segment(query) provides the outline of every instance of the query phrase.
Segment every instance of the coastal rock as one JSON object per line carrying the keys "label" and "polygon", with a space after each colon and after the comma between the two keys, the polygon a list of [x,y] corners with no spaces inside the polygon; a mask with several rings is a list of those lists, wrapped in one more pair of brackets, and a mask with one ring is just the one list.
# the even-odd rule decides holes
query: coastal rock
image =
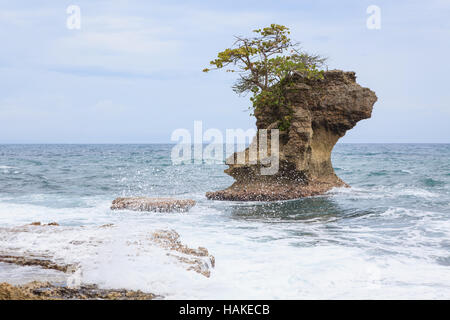
{"label": "coastal rock", "polygon": [[135,291],[123,289],[101,289],[94,285],[84,285],[77,288],[71,288],[64,286],[52,284],[48,282],[41,282],[36,281],[23,285],[14,286],[7,283],[0,283],[0,300],[85,300],[148,300],[153,299],[158,296],[140,291]]}
{"label": "coastal rock", "polygon": [[[229,168],[224,171],[236,180],[234,184],[225,190],[206,193],[207,198],[217,200],[268,201],[285,200],[322,194],[334,187],[348,186],[335,174],[331,161],[331,152],[338,139],[345,135],[346,131],[352,129],[358,121],[371,117],[372,108],[377,99],[374,92],[357,84],[355,73],[336,70],[324,72],[324,79],[311,80],[296,76],[291,86],[287,88],[285,96],[290,107],[279,108],[269,105],[258,107],[255,111],[257,129],[275,129],[280,128],[279,137],[279,153],[272,155],[269,150],[265,160],[260,154],[257,161],[249,161],[251,148],[259,146],[256,137],[247,149],[239,153],[234,153],[227,161]],[[274,175],[262,175],[260,169],[268,166],[266,160],[270,159],[269,163],[278,158],[279,169]],[[241,164],[237,164],[233,161],[241,156],[246,160]],[[288,125],[280,126],[280,119],[286,119]],[[268,145],[270,150],[271,140],[268,136]]]}
{"label": "coastal rock", "polygon": [[50,269],[65,272],[71,271],[76,268],[72,265],[58,264],[50,260],[39,257],[39,258],[30,257],[24,256],[20,256],[0,254],[0,262],[7,263],[24,266],[38,266],[45,269]]}
{"label": "coastal rock", "polygon": [[[84,263],[78,259],[76,254],[67,254],[73,251],[78,252],[87,252],[93,259],[102,254],[105,247],[113,243],[108,241],[116,238],[115,228],[120,228],[112,224],[93,226],[78,226],[42,227],[43,224],[29,224],[15,227],[0,227],[0,240],[9,246],[0,249],[0,262],[20,266],[32,266],[61,272],[60,276],[66,278],[65,284],[40,281],[18,286],[0,282],[0,299],[149,299],[156,297],[154,294],[124,289],[102,289],[94,285],[85,283],[83,275]],[[130,255],[148,256],[151,263],[153,254],[155,266],[167,263],[182,267],[178,269],[182,273],[194,271],[202,276],[210,277],[212,269],[215,265],[215,259],[205,247],[192,248],[182,243],[179,234],[173,230],[153,230],[141,235],[137,234],[135,239],[131,236],[124,238],[122,243],[124,247],[131,247]],[[40,238],[40,246],[32,245],[24,250],[17,250],[17,241],[21,241],[28,236],[35,240],[35,236]],[[53,240],[55,234],[60,234],[68,231],[67,236],[58,237],[59,241],[54,249],[52,244],[50,248],[42,250],[42,244]],[[133,266],[133,257],[128,261],[128,256],[122,256],[123,264]],[[43,280],[36,275],[35,280]]]}
{"label": "coastal rock", "polygon": [[27,290],[21,288],[7,283],[0,283],[0,300],[39,300],[39,297],[31,293]]}
{"label": "coastal rock", "polygon": [[121,197],[114,200],[111,207],[112,210],[126,210],[143,211],[166,212],[185,212],[195,205],[195,200],[185,199],[161,198],[133,197],[125,198]]}
{"label": "coastal rock", "polygon": [[175,230],[159,230],[152,233],[150,238],[154,243],[163,248],[173,252],[167,254],[172,256],[181,262],[188,265],[186,270],[192,270],[205,276],[206,277],[210,277],[210,268],[215,268],[215,260],[214,256],[210,255],[207,249],[203,247],[199,247],[196,249],[190,248],[183,244],[179,241],[180,236]]}
{"label": "coastal rock", "polygon": [[33,226],[59,226],[59,224],[55,222],[53,222],[46,224],[42,224],[42,223],[38,221],[39,222],[33,222],[30,224],[28,225]]}

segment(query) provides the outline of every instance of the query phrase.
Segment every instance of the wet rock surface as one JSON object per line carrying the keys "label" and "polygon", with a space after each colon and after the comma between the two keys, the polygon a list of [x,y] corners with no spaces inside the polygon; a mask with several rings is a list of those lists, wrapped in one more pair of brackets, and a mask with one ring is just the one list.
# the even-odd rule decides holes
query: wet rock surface
{"label": "wet rock surface", "polygon": [[[310,80],[298,77],[294,79],[293,83],[286,91],[286,97],[290,107],[275,107],[270,105],[258,107],[255,111],[257,129],[276,129],[280,127],[280,119],[289,119],[289,126],[279,131],[279,154],[271,154],[270,148],[271,142],[270,133],[268,139],[267,155],[259,155],[257,159],[252,158],[249,150],[261,148],[256,137],[248,148],[241,152],[233,154],[227,161],[229,168],[224,171],[236,180],[234,184],[225,190],[205,193],[207,198],[215,200],[263,201],[286,200],[322,194],[334,187],[343,187],[348,185],[335,175],[331,160],[331,153],[334,146],[341,137],[361,120],[370,118],[373,106],[377,99],[374,92],[357,84],[355,73],[336,70],[324,72],[324,79]],[[279,162],[279,169],[274,175],[262,175],[260,169],[275,161]],[[246,159],[243,163],[237,164],[234,159]]]}
{"label": "wet rock surface", "polygon": [[[83,282],[83,265],[77,258],[69,259],[44,248],[31,249],[18,253],[13,246],[0,251],[0,262],[25,267],[29,266],[59,271],[63,278],[59,280],[44,280],[39,276],[31,278],[26,281],[39,280],[23,285],[14,285],[6,283],[0,283],[0,299],[133,299],[152,299],[156,297],[162,297],[154,294],[124,289],[106,289],[100,288],[94,284],[87,284]],[[163,256],[169,257],[164,263],[179,265],[179,272],[195,272],[202,276],[209,278],[215,265],[215,259],[205,247],[192,248],[181,242],[179,234],[175,231],[166,229],[146,232],[135,239],[127,239],[125,246],[134,246],[137,250],[137,255],[155,255],[156,261]],[[38,235],[44,237],[59,234],[65,231],[73,231],[82,232],[89,228],[85,226],[72,227],[68,226],[58,226],[54,223],[45,224],[39,223],[32,223],[15,227],[0,228],[0,239],[7,242],[28,235]],[[92,249],[102,245],[106,239],[89,236],[78,240],[66,239],[66,246],[73,248],[80,246],[86,246]],[[88,227],[106,234],[118,228],[113,224]],[[95,250],[91,253],[99,252]]]}
{"label": "wet rock surface", "polygon": [[[287,200],[319,195],[320,195],[328,191],[336,185],[330,183],[317,181],[309,184],[297,183],[289,181],[285,182],[269,182],[263,183],[259,182],[255,182],[250,185],[240,185],[238,184],[224,190],[213,192],[209,192],[205,195],[212,200],[224,200],[247,201],[274,201]],[[337,186],[347,186],[343,183]]]}
{"label": "wet rock surface", "polygon": [[33,226],[59,226],[59,224],[55,222],[51,222],[51,223],[44,224],[38,221],[39,222],[33,222],[30,224],[28,225]]}
{"label": "wet rock surface", "polygon": [[112,210],[125,210],[142,211],[165,212],[185,212],[195,205],[195,201],[188,199],[158,198],[135,197],[121,197],[114,200],[111,207]]}
{"label": "wet rock surface", "polygon": [[199,247],[196,249],[190,248],[181,243],[179,234],[173,230],[159,230],[152,233],[150,239],[156,244],[171,251],[167,254],[174,257],[182,263],[187,265],[187,270],[192,270],[207,277],[210,277],[211,269],[215,267],[215,260],[214,256],[210,255],[207,249],[203,247]]}
{"label": "wet rock surface", "polygon": [[148,300],[153,299],[158,296],[140,291],[136,291],[121,289],[101,289],[94,285],[85,285],[75,288],[71,288],[64,286],[60,286],[47,282],[40,282],[37,281],[22,285],[15,286],[7,283],[0,283],[0,300]]}
{"label": "wet rock surface", "polygon": [[73,265],[68,265],[58,264],[50,260],[45,259],[40,257],[38,258],[23,256],[8,255],[0,254],[0,262],[14,264],[22,266],[38,266],[45,269],[50,269],[59,271],[64,272],[70,272],[77,268]]}

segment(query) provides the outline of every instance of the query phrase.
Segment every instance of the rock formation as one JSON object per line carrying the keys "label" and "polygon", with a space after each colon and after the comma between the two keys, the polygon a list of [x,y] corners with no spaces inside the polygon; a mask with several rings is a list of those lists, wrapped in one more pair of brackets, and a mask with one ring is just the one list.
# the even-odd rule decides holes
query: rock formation
{"label": "rock formation", "polygon": [[52,284],[48,282],[41,282],[36,281],[21,285],[16,286],[6,283],[0,283],[0,300],[84,300],[148,300],[156,298],[157,296],[151,293],[145,293],[141,291],[137,291],[122,289],[101,289],[94,285],[84,285],[77,288],[71,288],[64,286]]}
{"label": "rock formation", "polygon": [[[12,244],[12,247],[0,252],[0,262],[22,266],[32,266],[59,271],[67,275],[67,279],[65,284],[42,281],[36,281],[21,285],[16,285],[5,283],[0,283],[0,300],[80,299],[112,299],[116,300],[135,299],[150,299],[163,297],[155,294],[123,289],[103,289],[94,284],[86,284],[82,282],[82,264],[75,260],[71,263],[64,263],[49,250],[45,252],[29,250],[18,252]],[[140,238],[127,240],[126,245],[131,246],[139,245],[136,248],[140,255],[149,254],[162,254],[169,257],[168,261],[180,266],[188,272],[193,271],[202,276],[209,278],[215,265],[215,259],[205,247],[192,248],[181,242],[179,234],[173,230],[156,230]],[[41,235],[45,232],[52,233],[67,228],[73,230],[85,229],[85,226],[75,227],[67,227],[61,226],[53,228],[55,224],[33,223],[16,227],[0,227],[1,240],[7,242],[13,238],[21,238],[21,233],[36,232]],[[103,241],[89,235],[89,239],[69,240],[63,247],[67,249],[71,245],[77,245],[88,244],[90,248],[103,244]],[[114,224],[107,224],[92,228],[104,229],[114,228]]]}
{"label": "rock formation", "polygon": [[51,223],[44,224],[38,221],[37,222],[33,222],[30,224],[28,225],[35,226],[59,226],[59,224],[55,222],[51,222]]}
{"label": "rock formation", "polygon": [[[228,164],[240,156],[245,156],[245,162],[240,164],[231,164],[225,172],[233,177],[236,181],[233,185],[222,191],[210,192],[206,194],[207,198],[218,200],[267,201],[284,200],[322,194],[332,188],[346,185],[334,172],[331,161],[331,152],[338,139],[345,135],[346,131],[352,129],[359,120],[370,118],[373,106],[377,99],[374,92],[357,84],[355,73],[336,70],[324,72],[324,78],[312,80],[296,76],[284,92],[289,107],[274,107],[270,105],[258,107],[255,111],[257,129],[280,129],[279,136],[279,153],[273,155],[269,153],[272,162],[275,158],[279,161],[279,169],[275,175],[261,175],[261,168],[265,166],[263,157],[259,156],[256,164],[249,161],[249,149],[260,146],[256,137],[248,149],[242,151],[244,155],[236,153],[226,160]],[[281,126],[281,119],[286,122]]]}
{"label": "rock formation", "polygon": [[54,262],[48,259],[40,258],[35,258],[27,256],[11,255],[5,255],[0,252],[0,262],[14,264],[24,266],[38,266],[44,269],[50,269],[59,271],[64,272],[71,272],[76,270],[76,266],[72,265],[68,265],[60,264]]}
{"label": "rock formation", "polygon": [[157,198],[135,197],[131,197],[129,198],[119,198],[115,199],[112,203],[111,210],[118,210],[120,209],[125,210],[144,211],[167,212],[175,211],[179,212],[184,212],[188,211],[191,207],[195,205],[195,200],[186,199],[182,200],[178,199],[166,198]]}
{"label": "rock formation", "polygon": [[210,255],[207,249],[203,247],[198,247],[197,249],[191,248],[181,243],[179,234],[173,230],[159,230],[151,234],[150,240],[154,243],[163,248],[171,251],[168,255],[172,256],[183,264],[187,265],[187,271],[191,270],[209,278],[211,273],[210,269],[215,267],[215,260],[214,256]]}

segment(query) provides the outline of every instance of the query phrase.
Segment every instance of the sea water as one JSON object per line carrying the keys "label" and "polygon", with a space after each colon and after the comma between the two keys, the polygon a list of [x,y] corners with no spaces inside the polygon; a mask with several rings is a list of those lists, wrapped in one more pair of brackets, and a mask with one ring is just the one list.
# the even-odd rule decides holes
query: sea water
{"label": "sea water", "polygon": [[[22,283],[33,280],[67,281],[73,283],[94,283],[104,288],[118,288],[137,289],[161,295],[167,298],[208,299],[292,299],[313,298],[336,299],[359,298],[450,298],[450,144],[338,144],[333,151],[332,159],[336,174],[352,187],[334,189],[322,196],[273,203],[213,201],[205,199],[205,192],[222,189],[232,184],[233,179],[224,173],[225,164],[196,164],[172,165],[170,158],[172,145],[0,145],[0,253],[42,257],[59,262],[79,265],[80,271],[70,276],[33,266],[23,267],[0,262],[0,282]],[[190,270],[150,244],[148,235],[160,229],[173,229],[180,234],[182,242],[190,247],[205,246],[217,261],[209,279]],[[198,204],[186,213],[151,213],[109,210],[112,200],[120,196],[142,196],[188,198],[196,200]],[[26,232],[14,232],[15,228],[35,221],[60,223],[60,227],[35,227]],[[101,228],[106,223],[114,226]]]}

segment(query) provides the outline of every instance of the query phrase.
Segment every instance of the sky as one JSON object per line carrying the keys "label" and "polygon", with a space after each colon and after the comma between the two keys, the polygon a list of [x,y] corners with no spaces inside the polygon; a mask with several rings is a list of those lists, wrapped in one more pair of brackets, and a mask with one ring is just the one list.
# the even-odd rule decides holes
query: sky
{"label": "sky", "polygon": [[[255,127],[255,119],[248,114],[249,97],[239,97],[230,89],[236,75],[220,72],[202,73],[219,51],[232,45],[234,35],[249,35],[253,29],[276,23],[288,26],[291,30],[291,37],[300,42],[304,50],[328,57],[328,69],[339,69],[356,72],[358,83],[375,91],[378,97],[371,119],[363,120],[339,141],[350,143],[450,143],[450,0],[412,1],[347,1],[301,0],[289,1],[185,1],[91,1],[8,1],[0,0],[0,143],[168,143],[174,130],[183,127],[193,132],[194,120],[202,120],[204,130],[215,127],[220,130],[240,128],[245,130]],[[370,15],[366,11],[371,4],[380,7],[380,29],[368,29],[366,23]],[[79,6],[81,14],[80,29],[69,29],[67,8],[71,5]]]}

